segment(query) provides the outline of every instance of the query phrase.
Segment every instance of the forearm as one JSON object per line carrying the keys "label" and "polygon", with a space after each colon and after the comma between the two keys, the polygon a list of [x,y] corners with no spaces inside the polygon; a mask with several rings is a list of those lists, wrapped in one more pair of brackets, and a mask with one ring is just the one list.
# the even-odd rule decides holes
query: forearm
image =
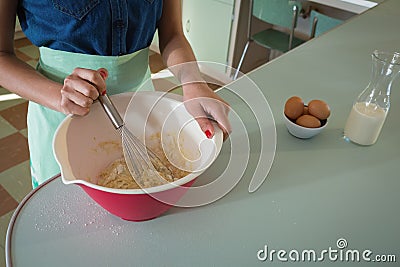
{"label": "forearm", "polygon": [[203,81],[193,52],[186,38],[178,34],[170,39],[168,43],[162,50],[162,57],[164,62],[182,84],[191,83],[201,81]]}
{"label": "forearm", "polygon": [[33,101],[49,108],[60,111],[60,103],[61,95],[60,90],[63,85],[52,81],[43,76],[30,66],[20,60],[13,54],[2,52],[0,54],[0,84],[8,90],[28,100]]}
{"label": "forearm", "polygon": [[17,94],[24,98],[36,102],[45,106],[60,111],[60,89],[62,85],[58,84],[47,79],[36,71],[30,66],[17,58],[14,53],[14,42],[15,18],[17,11],[18,1],[12,1],[0,0],[0,85],[12,92]]}
{"label": "forearm", "polygon": [[214,135],[214,127],[209,119],[211,117],[215,120],[223,131],[226,137],[230,131],[230,125],[227,116],[230,107],[217,95],[208,86],[202,77],[195,58],[193,51],[185,37],[182,28],[182,17],[181,0],[169,0],[163,2],[163,14],[159,24],[159,43],[160,49],[164,62],[182,84],[185,106],[191,115],[195,118],[201,129],[209,139]]}

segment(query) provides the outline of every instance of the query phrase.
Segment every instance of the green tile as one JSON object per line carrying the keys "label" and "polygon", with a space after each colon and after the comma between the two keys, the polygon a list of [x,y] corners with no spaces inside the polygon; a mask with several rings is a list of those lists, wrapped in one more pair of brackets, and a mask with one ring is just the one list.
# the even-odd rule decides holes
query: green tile
{"label": "green tile", "polygon": [[0,87],[0,111],[6,109],[15,105],[18,105],[28,100],[21,98],[20,98],[9,100],[4,100],[3,97],[7,95],[14,94],[2,87]]}
{"label": "green tile", "polygon": [[[3,246],[5,246],[6,235],[9,223],[14,212],[14,210],[0,217],[0,241]],[[2,259],[4,261],[4,266],[5,264],[5,257],[4,260],[2,258],[5,255],[0,255],[0,266],[2,266],[1,263]],[[4,254],[4,249],[1,249],[3,252]]]}
{"label": "green tile", "polygon": [[0,139],[12,134],[18,131],[16,129],[7,121],[1,116],[0,117]]}
{"label": "green tile", "polygon": [[7,94],[11,93],[6,89],[0,86],[0,95]]}
{"label": "green tile", "polygon": [[27,138],[28,138],[28,132],[27,128],[20,130],[19,132],[24,136]]}
{"label": "green tile", "polygon": [[32,185],[29,165],[29,161],[26,161],[19,164],[0,173],[0,183],[9,193],[16,201],[20,202],[32,189]]}
{"label": "green tile", "polygon": [[26,62],[28,64],[32,67],[36,69],[38,61],[36,60],[30,60]]}
{"label": "green tile", "polygon": [[27,100],[20,98],[19,99],[7,100],[0,101],[0,111],[8,108],[22,103],[27,101]]}
{"label": "green tile", "polygon": [[22,47],[17,50],[19,50],[30,57],[35,59],[38,58],[39,58],[39,52],[38,48],[32,45],[28,46]]}

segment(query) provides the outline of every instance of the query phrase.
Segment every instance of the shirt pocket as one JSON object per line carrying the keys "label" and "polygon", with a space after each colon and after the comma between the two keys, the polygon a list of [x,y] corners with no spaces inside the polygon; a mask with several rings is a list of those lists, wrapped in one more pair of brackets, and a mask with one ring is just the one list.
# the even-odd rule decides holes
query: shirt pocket
{"label": "shirt pocket", "polygon": [[78,1],[64,0],[50,0],[53,4],[54,8],[79,20],[80,20],[88,14],[95,6],[99,4],[99,0],[82,0]]}

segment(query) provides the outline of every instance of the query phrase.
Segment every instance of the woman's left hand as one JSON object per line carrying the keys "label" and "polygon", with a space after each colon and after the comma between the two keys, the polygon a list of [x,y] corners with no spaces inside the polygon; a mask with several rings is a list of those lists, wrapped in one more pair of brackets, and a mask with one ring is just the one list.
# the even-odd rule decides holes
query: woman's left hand
{"label": "woman's left hand", "polygon": [[207,138],[213,138],[215,131],[211,121],[215,121],[223,132],[225,141],[232,129],[228,119],[228,115],[230,108],[229,104],[227,103],[220,97],[204,82],[196,82],[183,85],[183,98],[185,106],[189,113],[195,118],[201,129],[205,134]]}

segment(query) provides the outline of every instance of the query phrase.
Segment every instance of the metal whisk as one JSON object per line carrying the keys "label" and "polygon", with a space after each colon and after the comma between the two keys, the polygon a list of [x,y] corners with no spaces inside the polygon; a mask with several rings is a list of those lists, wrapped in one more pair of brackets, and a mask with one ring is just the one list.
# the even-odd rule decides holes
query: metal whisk
{"label": "metal whisk", "polygon": [[138,138],[134,135],[125,127],[125,123],[107,94],[102,94],[98,98],[107,115],[111,121],[116,130],[120,133],[122,140],[122,144],[124,148],[125,152],[125,160],[131,172],[133,172],[134,179],[140,179],[145,171],[153,168],[159,172],[167,175],[172,176],[172,174],[168,167],[166,167],[158,156],[153,152]]}

